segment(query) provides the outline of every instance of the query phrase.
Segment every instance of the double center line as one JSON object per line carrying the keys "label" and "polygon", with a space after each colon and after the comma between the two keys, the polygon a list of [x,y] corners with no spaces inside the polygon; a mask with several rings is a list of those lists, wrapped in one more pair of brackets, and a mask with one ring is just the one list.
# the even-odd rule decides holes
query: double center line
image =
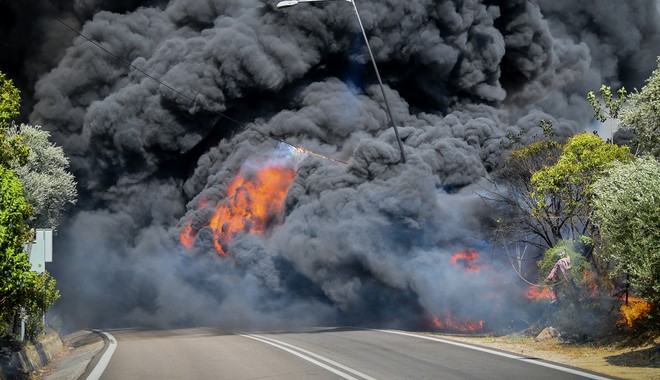
{"label": "double center line", "polygon": [[297,356],[307,361],[325,369],[345,379],[352,380],[358,380],[362,379],[369,380],[376,380],[376,379],[361,372],[341,364],[323,356],[302,348],[271,338],[262,335],[248,334],[240,334],[241,336],[268,344]]}

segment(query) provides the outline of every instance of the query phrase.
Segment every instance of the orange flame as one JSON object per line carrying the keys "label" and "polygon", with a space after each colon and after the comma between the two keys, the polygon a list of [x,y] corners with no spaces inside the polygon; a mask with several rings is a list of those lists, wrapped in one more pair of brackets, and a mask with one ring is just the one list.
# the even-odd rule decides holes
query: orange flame
{"label": "orange flame", "polygon": [[624,304],[620,307],[620,311],[623,317],[618,321],[621,325],[625,324],[629,326],[629,327],[633,327],[636,322],[642,320],[651,310],[651,304],[644,300],[638,297],[634,296],[630,296],[628,299],[628,304]]}
{"label": "orange flame", "polygon": [[183,246],[189,250],[191,250],[193,246],[194,242],[195,236],[193,232],[191,222],[188,222],[188,223],[184,228],[180,235],[180,240]]}
{"label": "orange flame", "polygon": [[477,252],[473,249],[469,249],[464,252],[459,251],[454,254],[451,258],[451,263],[454,265],[462,265],[465,272],[472,272],[476,273],[481,270],[481,266],[476,263],[479,257]]}
{"label": "orange flame", "polygon": [[484,322],[469,319],[465,319],[458,321],[452,316],[451,312],[447,310],[444,314],[444,318],[437,316],[432,316],[432,322],[435,327],[442,330],[450,330],[462,332],[474,332],[482,330],[484,326]]}
{"label": "orange flame", "polygon": [[525,297],[529,299],[539,300],[542,299],[555,299],[555,295],[553,291],[548,287],[542,287],[531,285],[525,293]]}
{"label": "orange flame", "polygon": [[[215,212],[208,225],[212,229],[214,237],[214,248],[223,257],[227,256],[226,246],[238,233],[245,232],[259,234],[263,234],[269,226],[282,211],[287,192],[295,176],[295,170],[291,165],[271,164],[260,168],[242,171],[228,186],[226,198],[216,206]],[[180,241],[186,248],[190,249],[195,238],[189,223],[180,234]]]}
{"label": "orange flame", "polygon": [[586,294],[589,298],[593,298],[597,296],[599,292],[598,276],[592,272],[587,269],[583,270],[583,281],[585,289]]}

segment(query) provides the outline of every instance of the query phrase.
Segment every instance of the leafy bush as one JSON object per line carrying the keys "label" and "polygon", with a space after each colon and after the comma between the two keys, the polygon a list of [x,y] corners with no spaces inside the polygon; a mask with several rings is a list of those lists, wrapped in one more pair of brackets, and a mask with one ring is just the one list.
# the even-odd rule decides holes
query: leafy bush
{"label": "leafy bush", "polygon": [[570,276],[575,281],[578,286],[584,286],[584,272],[590,270],[590,266],[588,262],[581,253],[576,251],[576,245],[582,246],[572,240],[562,240],[557,245],[546,251],[542,258],[538,263],[539,273],[542,279],[546,278],[555,264],[561,257],[561,253],[564,252],[569,256],[571,261]]}
{"label": "leafy bush", "polygon": [[620,163],[613,166],[604,177],[598,180],[593,186],[595,195],[594,204],[594,216],[603,236],[603,245],[600,256],[614,267],[614,275],[628,275],[628,280],[635,290],[636,294],[652,302],[660,302],[660,163],[652,157],[644,157],[629,163]]}

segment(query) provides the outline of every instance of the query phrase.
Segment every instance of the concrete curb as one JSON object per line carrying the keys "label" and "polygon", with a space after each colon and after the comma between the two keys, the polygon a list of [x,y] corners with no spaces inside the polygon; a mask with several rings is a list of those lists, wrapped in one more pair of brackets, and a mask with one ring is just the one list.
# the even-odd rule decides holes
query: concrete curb
{"label": "concrete curb", "polygon": [[117,346],[117,341],[112,334],[98,330],[91,330],[94,332],[102,336],[104,343],[104,347],[88,364],[86,370],[80,378],[83,378],[87,380],[96,380],[100,379],[112,356]]}
{"label": "concrete curb", "polygon": [[34,345],[30,344],[26,345],[21,351],[13,353],[9,362],[9,368],[2,368],[2,373],[0,373],[0,379],[9,378],[26,378],[31,373],[41,368],[46,365],[58,354],[64,349],[64,344],[59,334],[55,330],[50,330],[45,337],[40,338]]}
{"label": "concrete curb", "polygon": [[62,337],[65,347],[62,354],[58,355],[53,361],[38,371],[32,373],[34,378],[42,380],[83,380],[89,377],[89,375],[96,367],[100,359],[107,350],[109,342],[104,341],[104,336],[100,331],[87,329],[77,331]]}
{"label": "concrete curb", "polygon": [[88,331],[92,332],[98,335],[103,339],[104,345],[102,349],[94,355],[88,363],[83,374],[80,375],[79,379],[88,379],[93,370],[94,370],[105,353],[108,350],[110,343],[107,337],[99,330],[89,329]]}

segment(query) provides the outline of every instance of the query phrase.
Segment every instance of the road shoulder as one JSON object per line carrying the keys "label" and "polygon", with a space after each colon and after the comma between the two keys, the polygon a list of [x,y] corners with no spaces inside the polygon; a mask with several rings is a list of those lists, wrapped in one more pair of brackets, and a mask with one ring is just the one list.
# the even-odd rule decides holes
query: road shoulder
{"label": "road shoulder", "polygon": [[[660,379],[660,341],[655,343],[637,347],[600,346],[585,344],[565,344],[556,339],[550,339],[536,342],[533,338],[504,336],[499,337],[485,336],[476,337],[452,335],[431,334],[439,338],[472,344],[522,355],[532,356],[541,359],[603,374],[614,377],[628,379]],[[638,360],[621,360],[621,358],[635,358]]]}
{"label": "road shoulder", "polygon": [[93,369],[95,361],[97,362],[101,355],[107,345],[102,335],[98,332],[91,330],[81,330],[68,335],[63,338],[65,349],[46,366],[33,374],[32,379],[57,380],[71,380],[81,378],[84,374],[89,372]]}

